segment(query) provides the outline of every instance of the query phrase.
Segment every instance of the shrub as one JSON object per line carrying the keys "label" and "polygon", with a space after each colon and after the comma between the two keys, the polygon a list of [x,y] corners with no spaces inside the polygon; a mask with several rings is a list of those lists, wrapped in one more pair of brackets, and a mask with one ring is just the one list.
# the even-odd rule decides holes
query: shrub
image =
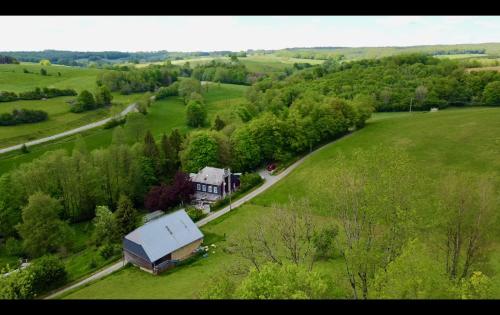
{"label": "shrub", "polygon": [[33,274],[27,269],[25,269],[11,274],[7,277],[0,277],[0,299],[32,299],[37,295],[33,288]]}
{"label": "shrub", "polygon": [[110,120],[106,123],[104,124],[103,128],[106,129],[110,129],[120,125],[122,125],[126,122],[126,118],[124,117],[122,118],[117,119],[115,118]]}
{"label": "shrub", "polygon": [[99,255],[105,259],[108,259],[121,253],[121,246],[117,244],[105,244],[99,248]]}
{"label": "shrub", "polygon": [[174,83],[167,87],[163,87],[159,88],[156,94],[156,99],[162,99],[171,96],[177,96],[179,95],[178,90],[179,84],[178,82],[174,82]]}
{"label": "shrub", "polygon": [[333,256],[335,251],[334,245],[335,239],[338,234],[338,228],[333,225],[324,228],[320,230],[313,235],[313,243],[316,250],[316,258],[329,258]]}
{"label": "shrub", "polygon": [[32,279],[33,289],[36,293],[42,293],[58,287],[64,284],[67,278],[67,273],[63,264],[61,260],[54,256],[44,256],[34,262],[32,266],[27,269],[32,275]]}
{"label": "shrub", "polygon": [[12,92],[5,91],[1,91],[0,94],[0,102],[5,102],[14,101],[18,99],[18,95],[16,93]]}
{"label": "shrub", "polygon": [[97,262],[94,256],[90,261],[89,264],[89,268],[92,269],[96,268],[97,266]]}
{"label": "shrub", "polygon": [[258,173],[246,173],[240,176],[240,185],[239,192],[245,192],[258,185],[263,182],[263,180]]}
{"label": "shrub", "polygon": [[10,256],[19,256],[23,255],[23,252],[22,241],[16,239],[12,237],[11,237],[6,240],[5,247],[6,253]]}
{"label": "shrub", "polygon": [[0,126],[8,126],[21,124],[26,123],[33,123],[43,121],[48,119],[48,115],[47,112],[40,110],[14,109],[11,113],[6,113],[0,114]]}
{"label": "shrub", "polygon": [[27,144],[23,144],[21,147],[20,151],[24,154],[29,153],[29,151],[26,145]]}
{"label": "shrub", "polygon": [[192,222],[196,222],[205,217],[205,215],[202,210],[194,207],[188,207],[187,209],[187,213],[189,217],[194,221]]}

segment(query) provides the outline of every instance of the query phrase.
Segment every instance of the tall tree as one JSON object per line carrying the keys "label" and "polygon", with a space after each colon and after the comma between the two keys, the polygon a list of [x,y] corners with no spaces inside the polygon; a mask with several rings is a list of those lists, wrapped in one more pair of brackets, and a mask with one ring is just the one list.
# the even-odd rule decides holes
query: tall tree
{"label": "tall tree", "polygon": [[332,170],[323,174],[317,185],[332,187],[328,194],[329,203],[322,205],[337,216],[342,229],[339,238],[338,247],[344,259],[346,274],[352,289],[353,297],[367,299],[370,293],[370,286],[375,273],[378,268],[384,268],[398,256],[407,239],[413,235],[413,224],[415,220],[415,213],[413,209],[413,195],[408,194],[408,190],[413,192],[418,181],[414,178],[409,159],[403,152],[377,147],[374,151],[358,151],[348,157],[340,156]]}
{"label": "tall tree", "polygon": [[203,127],[206,123],[207,115],[207,111],[205,105],[197,101],[192,100],[187,104],[186,109],[186,117],[187,125],[194,128]]}
{"label": "tall tree", "polygon": [[161,140],[161,146],[164,158],[163,164],[164,174],[167,177],[173,177],[174,173],[178,166],[178,153],[173,146],[170,141],[169,136],[168,138],[164,133]]}
{"label": "tall tree", "polygon": [[55,199],[42,193],[36,193],[29,197],[28,205],[22,211],[22,216],[23,222],[16,227],[24,241],[24,245],[29,254],[35,257],[48,253],[53,252],[68,244],[69,225],[58,218],[62,208],[59,202]]}
{"label": "tall tree", "polygon": [[123,238],[127,234],[132,231],[136,228],[138,214],[136,209],[135,209],[131,200],[125,195],[121,195],[118,203],[118,207],[115,213],[115,218],[117,226],[118,235]]}
{"label": "tall tree", "polygon": [[96,216],[93,220],[94,225],[94,229],[92,237],[93,241],[98,245],[105,244],[110,244],[115,242],[119,240],[118,236],[117,223],[112,213],[107,206],[98,206],[96,209]]}
{"label": "tall tree", "polygon": [[470,276],[472,270],[486,258],[493,240],[492,236],[496,229],[498,205],[498,199],[494,191],[494,186],[490,179],[485,178],[475,179],[469,175],[459,174],[453,174],[445,178],[442,184],[442,198],[440,204],[440,212],[442,231],[444,236],[446,271],[452,279],[459,280]]}

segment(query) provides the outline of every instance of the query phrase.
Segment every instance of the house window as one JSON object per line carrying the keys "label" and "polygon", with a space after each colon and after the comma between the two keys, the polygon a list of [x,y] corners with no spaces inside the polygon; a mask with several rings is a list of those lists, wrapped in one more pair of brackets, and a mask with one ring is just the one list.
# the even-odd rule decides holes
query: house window
{"label": "house window", "polygon": [[209,185],[208,188],[208,192],[211,193],[212,193],[212,186]]}
{"label": "house window", "polygon": [[198,182],[196,187],[198,188],[196,188],[198,192],[199,191],[201,190],[201,186]]}
{"label": "house window", "polygon": [[202,186],[202,191],[205,192],[206,192],[206,186],[204,183]]}
{"label": "house window", "polygon": [[217,186],[214,186],[213,189],[213,193],[217,194],[218,193],[218,189]]}

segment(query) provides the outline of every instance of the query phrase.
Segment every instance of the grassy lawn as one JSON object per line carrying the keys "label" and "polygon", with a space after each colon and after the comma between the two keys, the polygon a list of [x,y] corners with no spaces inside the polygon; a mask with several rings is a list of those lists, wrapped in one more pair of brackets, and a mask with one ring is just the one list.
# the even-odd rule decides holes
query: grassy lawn
{"label": "grassy lawn", "polygon": [[[396,146],[402,148],[408,152],[419,171],[419,175],[429,179],[428,194],[434,194],[437,179],[451,171],[466,171],[478,174],[491,174],[500,186],[500,123],[500,108],[474,108],[472,109],[450,109],[432,113],[394,114],[394,118],[388,119],[392,114],[375,115],[365,128],[329,146],[313,155],[283,180],[277,183],[264,193],[243,206],[205,225],[202,230],[212,240],[217,240],[215,253],[210,252],[208,258],[201,259],[190,265],[178,268],[158,277],[152,276],[133,267],[126,268],[85,287],[69,293],[64,298],[74,299],[101,298],[194,298],[210,277],[230,265],[237,258],[221,251],[225,244],[224,238],[241,232],[247,226],[247,222],[255,217],[265,216],[273,203],[287,204],[289,196],[310,197],[317,217],[328,215],[320,210],[312,197],[321,198],[321,191],[312,191],[310,183],[318,175],[329,171],[331,164],[341,152],[349,156],[357,148],[368,149],[376,145],[391,147]],[[316,268],[328,278],[345,270],[341,260],[331,260],[319,264]],[[495,273],[493,279],[495,296],[500,298],[500,257],[497,250],[491,258],[491,266]],[[429,222],[437,215],[436,209],[418,209],[420,215],[426,217]],[[340,291],[331,293],[333,297],[341,297]],[[338,287],[345,288],[347,283],[335,283]]]}

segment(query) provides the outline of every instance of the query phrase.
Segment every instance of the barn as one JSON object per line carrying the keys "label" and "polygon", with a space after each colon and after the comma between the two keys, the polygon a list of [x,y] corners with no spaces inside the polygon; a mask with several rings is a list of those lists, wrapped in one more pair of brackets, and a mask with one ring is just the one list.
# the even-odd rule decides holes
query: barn
{"label": "barn", "polygon": [[203,235],[196,225],[187,214],[184,209],[159,217],[148,222],[125,236],[123,240],[123,245],[124,257],[126,261],[131,263],[150,273],[157,274],[174,266],[179,262],[191,256],[200,246],[203,240]]}

